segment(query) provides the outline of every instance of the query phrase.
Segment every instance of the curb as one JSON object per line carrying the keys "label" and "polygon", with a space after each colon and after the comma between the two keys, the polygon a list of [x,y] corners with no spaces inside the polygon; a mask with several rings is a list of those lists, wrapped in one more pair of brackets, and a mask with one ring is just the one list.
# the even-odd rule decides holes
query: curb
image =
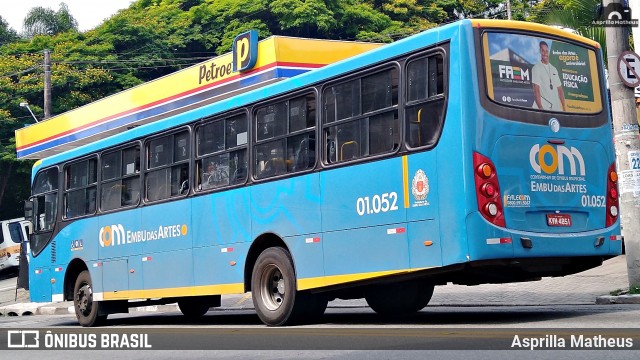
{"label": "curb", "polygon": [[39,314],[38,310],[42,307],[48,307],[40,303],[15,303],[17,304],[8,305],[0,308],[0,315],[5,316],[24,316],[35,315]]}
{"label": "curb", "polygon": [[59,315],[74,314],[74,311],[73,306],[68,306],[64,307],[58,306],[42,306],[37,309],[36,315]]}
{"label": "curb", "polygon": [[608,296],[600,296],[596,298],[596,304],[640,304],[640,295],[634,295],[630,295]]}

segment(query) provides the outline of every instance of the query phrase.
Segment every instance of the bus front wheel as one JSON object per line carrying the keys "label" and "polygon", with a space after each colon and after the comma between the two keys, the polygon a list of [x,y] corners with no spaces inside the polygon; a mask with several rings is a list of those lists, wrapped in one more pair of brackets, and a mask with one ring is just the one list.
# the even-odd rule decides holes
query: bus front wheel
{"label": "bus front wheel", "polygon": [[416,282],[403,282],[399,283],[385,284],[371,287],[367,292],[365,298],[369,306],[377,313],[384,316],[405,315],[417,312],[424,308],[430,300],[433,294],[434,286],[428,283]]}
{"label": "bus front wheel", "polygon": [[77,277],[74,288],[74,298],[73,298],[75,313],[78,320],[81,326],[86,327],[100,326],[106,321],[107,315],[99,315],[99,310],[100,302],[94,301],[91,277],[88,271],[84,270]]}
{"label": "bus front wheel", "polygon": [[290,325],[317,321],[323,314],[327,306],[327,300],[322,297],[303,291],[297,291],[295,273],[290,253],[281,247],[273,247],[265,250],[260,254],[253,269],[251,281],[252,297],[255,309],[262,322],[270,326]]}

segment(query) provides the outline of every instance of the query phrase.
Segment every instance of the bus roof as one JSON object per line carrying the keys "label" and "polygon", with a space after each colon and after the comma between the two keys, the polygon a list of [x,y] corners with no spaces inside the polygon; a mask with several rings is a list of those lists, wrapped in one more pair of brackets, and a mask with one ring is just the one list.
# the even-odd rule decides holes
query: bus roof
{"label": "bus roof", "polygon": [[518,29],[528,31],[539,32],[559,36],[581,42],[597,48],[600,46],[598,42],[559,28],[541,24],[529,22],[497,20],[491,19],[472,19],[471,22],[473,27],[500,28]]}
{"label": "bus roof", "polygon": [[154,122],[179,113],[203,106],[302,73],[375,48],[382,44],[360,42],[308,39],[278,36],[273,36],[248,46],[256,46],[255,65],[243,72],[234,70],[234,53],[228,53],[104,98],[67,112],[23,128],[16,131],[16,147],[18,159],[42,159],[75,148],[147,123]]}

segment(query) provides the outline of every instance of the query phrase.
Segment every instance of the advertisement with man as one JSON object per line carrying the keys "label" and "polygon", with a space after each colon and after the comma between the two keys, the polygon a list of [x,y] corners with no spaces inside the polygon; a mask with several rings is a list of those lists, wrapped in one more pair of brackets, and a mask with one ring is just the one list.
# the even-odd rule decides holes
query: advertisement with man
{"label": "advertisement with man", "polygon": [[483,41],[485,62],[487,74],[488,93],[491,99],[497,102],[514,106],[557,112],[584,113],[596,113],[602,109],[599,83],[593,80],[598,78],[595,51],[563,41],[520,34],[498,33],[491,32],[484,35]]}

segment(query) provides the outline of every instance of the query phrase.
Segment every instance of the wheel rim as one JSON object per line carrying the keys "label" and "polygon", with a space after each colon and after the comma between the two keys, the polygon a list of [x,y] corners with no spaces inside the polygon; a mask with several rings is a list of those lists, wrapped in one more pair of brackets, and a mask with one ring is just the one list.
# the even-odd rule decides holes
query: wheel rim
{"label": "wheel rim", "polygon": [[285,286],[285,281],[279,268],[275,264],[270,264],[264,269],[260,278],[260,295],[262,302],[269,311],[274,311],[280,308],[284,301],[286,293]]}
{"label": "wheel rim", "polygon": [[92,305],[92,290],[90,284],[85,283],[77,290],[75,301],[76,299],[77,308],[82,316],[87,316],[91,313]]}

